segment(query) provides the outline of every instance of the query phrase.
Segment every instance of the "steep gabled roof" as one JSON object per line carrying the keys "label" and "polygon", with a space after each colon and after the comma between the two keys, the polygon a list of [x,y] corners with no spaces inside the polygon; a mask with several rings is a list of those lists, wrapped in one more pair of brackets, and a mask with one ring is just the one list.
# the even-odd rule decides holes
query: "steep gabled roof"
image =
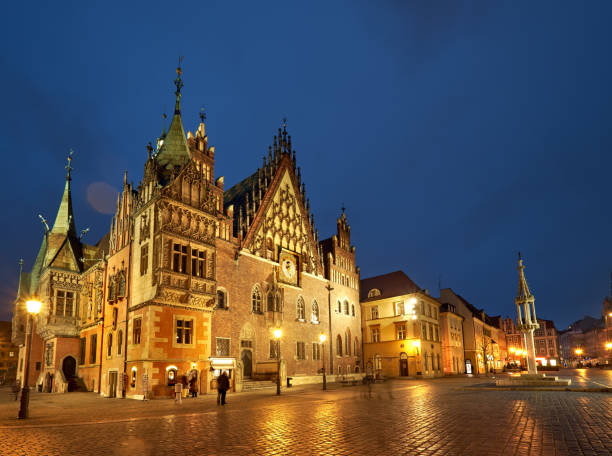
{"label": "steep gabled roof", "polygon": [[[363,302],[393,297],[422,291],[423,290],[402,271],[400,270],[394,272],[360,280],[360,301]],[[368,298],[368,292],[373,289],[378,289],[381,293],[379,296]]]}

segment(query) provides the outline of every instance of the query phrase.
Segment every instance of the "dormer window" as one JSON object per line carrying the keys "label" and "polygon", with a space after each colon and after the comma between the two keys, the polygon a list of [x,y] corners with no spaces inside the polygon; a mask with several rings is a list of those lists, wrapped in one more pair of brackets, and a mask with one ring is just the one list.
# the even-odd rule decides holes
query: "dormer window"
{"label": "dormer window", "polygon": [[378,289],[374,288],[374,289],[369,290],[368,294],[368,298],[376,297],[381,296],[381,291]]}

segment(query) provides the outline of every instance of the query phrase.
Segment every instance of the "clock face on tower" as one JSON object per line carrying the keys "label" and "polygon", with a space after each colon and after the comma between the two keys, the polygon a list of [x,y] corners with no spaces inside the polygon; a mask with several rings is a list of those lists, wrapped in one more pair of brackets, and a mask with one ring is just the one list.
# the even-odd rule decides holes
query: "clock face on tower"
{"label": "clock face on tower", "polygon": [[280,268],[280,280],[290,284],[297,285],[298,283],[298,261],[295,255],[291,253],[286,251],[282,251],[279,258]]}

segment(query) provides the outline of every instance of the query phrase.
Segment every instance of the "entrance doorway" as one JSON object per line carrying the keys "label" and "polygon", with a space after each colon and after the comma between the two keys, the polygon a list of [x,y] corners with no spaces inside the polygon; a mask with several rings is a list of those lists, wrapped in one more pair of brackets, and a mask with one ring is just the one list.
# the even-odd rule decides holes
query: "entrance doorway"
{"label": "entrance doorway", "polygon": [[110,372],[109,373],[109,397],[114,399],[117,395],[117,386],[118,372],[116,371],[112,371]]}
{"label": "entrance doorway", "polygon": [[250,378],[252,375],[252,352],[249,350],[243,350],[241,357],[241,359],[243,366],[243,378]]}
{"label": "entrance doorway", "polygon": [[409,375],[407,354],[402,352],[400,355],[400,376],[407,376]]}
{"label": "entrance doorway", "polygon": [[472,360],[469,359],[465,360],[466,372],[466,374],[472,374],[472,368],[471,361]]}
{"label": "entrance doorway", "polygon": [[67,356],[63,361],[62,366],[62,370],[66,379],[68,379],[74,377],[76,372],[76,362],[75,358],[71,356]]}

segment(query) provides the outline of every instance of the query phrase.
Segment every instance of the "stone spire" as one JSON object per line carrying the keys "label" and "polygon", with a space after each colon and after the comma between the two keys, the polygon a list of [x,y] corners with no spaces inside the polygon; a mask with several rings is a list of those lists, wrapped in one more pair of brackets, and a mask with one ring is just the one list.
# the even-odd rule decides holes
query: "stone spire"
{"label": "stone spire", "polygon": [[519,275],[517,296],[515,302],[517,309],[517,328],[524,334],[525,344],[527,355],[528,372],[531,376],[537,374],[537,366],[535,356],[535,347],[533,334],[534,330],[539,328],[535,311],[535,299],[528,287],[524,271],[523,261],[519,251],[518,258],[518,267]]}
{"label": "stone spire", "polygon": [[174,115],[168,130],[162,144],[156,157],[158,163],[161,167],[169,170],[183,165],[190,159],[190,155],[185,135],[181,117],[181,109],[180,100],[182,95],[180,90],[184,85],[181,78],[182,72],[181,66],[182,56],[179,60],[179,64],[176,70],[177,76],[174,82],[176,87],[175,95],[176,97]]}
{"label": "stone spire", "polygon": [[51,233],[58,234],[69,234],[76,235],[76,231],[73,214],[70,183],[71,181],[71,171],[72,169],[71,164],[73,151],[71,149],[67,159],[68,163],[66,167],[67,171],[64,191]]}

